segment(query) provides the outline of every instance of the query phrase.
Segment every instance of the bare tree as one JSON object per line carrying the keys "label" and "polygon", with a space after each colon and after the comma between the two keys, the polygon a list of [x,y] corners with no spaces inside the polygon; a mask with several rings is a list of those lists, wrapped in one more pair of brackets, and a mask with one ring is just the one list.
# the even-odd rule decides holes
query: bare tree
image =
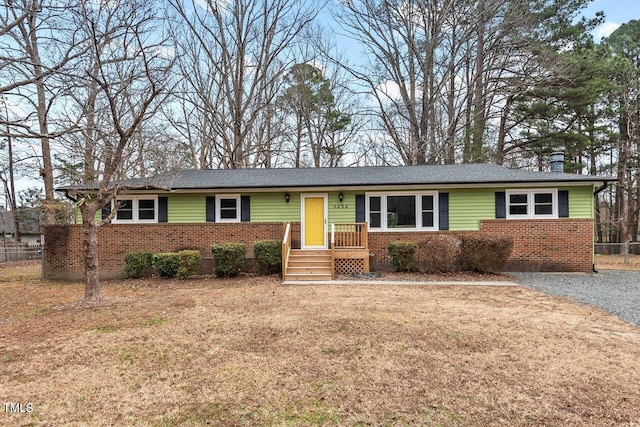
{"label": "bare tree", "polygon": [[[155,113],[169,75],[173,60],[165,54],[160,23],[157,18],[159,4],[141,0],[127,0],[95,2],[87,0],[79,4],[75,11],[76,22],[90,41],[90,46],[85,57],[77,65],[75,80],[82,83],[77,85],[73,99],[78,103],[82,118],[80,124],[87,149],[96,157],[95,186],[78,194],[78,204],[82,217],[86,285],[85,290],[85,301],[93,301],[101,299],[98,271],[97,243],[99,227],[111,220],[110,216],[98,222],[94,218],[100,209],[111,202],[117,194],[123,166],[132,154],[136,133],[142,124]],[[85,92],[77,90],[84,85]]]}
{"label": "bare tree", "polygon": [[180,69],[184,84],[180,92],[185,112],[181,130],[182,134],[189,138],[190,150],[198,167],[240,168],[262,163],[268,163],[261,152],[270,151],[272,132],[261,121],[273,119],[273,104],[284,74],[294,62],[289,52],[297,37],[316,15],[321,4],[307,0],[236,0],[224,1],[208,0],[205,5],[200,1],[168,0],[176,15],[176,20],[185,30],[177,31],[182,59]]}
{"label": "bare tree", "polygon": [[589,0],[454,0],[405,2],[401,0],[343,0],[333,12],[347,36],[357,41],[363,47],[364,55],[357,62],[341,64],[352,74],[371,101],[368,112],[378,126],[370,128],[371,140],[382,139],[395,150],[404,164],[470,162],[492,161],[494,153],[502,163],[512,121],[514,99],[526,89],[531,72],[541,68],[539,62],[532,61],[543,48],[558,50],[566,47],[575,35],[587,27],[581,23],[574,26],[572,21],[580,7]]}
{"label": "bare tree", "polygon": [[61,130],[52,131],[50,117],[55,99],[61,91],[54,81],[55,76],[65,72],[71,62],[85,51],[86,43],[73,28],[68,27],[69,18],[68,5],[63,2],[42,0],[12,0],[3,4],[0,24],[4,27],[0,34],[0,46],[5,53],[0,64],[0,92],[17,99],[24,105],[30,107],[37,119],[10,123],[12,136],[37,139],[40,143],[41,165],[39,173],[44,183],[45,197],[44,203],[46,223],[55,223],[54,177],[51,150],[51,141]]}
{"label": "bare tree", "polygon": [[[437,136],[441,134],[440,126],[448,127],[439,113],[444,111],[439,103],[449,88],[449,95],[464,96],[464,91],[458,90],[457,73],[464,55],[459,51],[469,40],[469,29],[461,25],[453,26],[450,19],[454,11],[460,17],[460,22],[476,22],[470,6],[461,1],[446,0],[434,7],[428,2],[414,2],[362,0],[358,1],[344,1],[334,14],[348,35],[364,46],[366,62],[352,65],[343,64],[362,86],[362,90],[369,95],[373,103],[369,113],[377,118],[382,133],[390,140],[405,164],[438,163],[445,157],[444,146]],[[449,98],[449,107],[454,108],[453,98]],[[443,49],[445,39],[449,49]],[[450,113],[452,119],[456,114]],[[446,86],[453,84],[454,88]]]}

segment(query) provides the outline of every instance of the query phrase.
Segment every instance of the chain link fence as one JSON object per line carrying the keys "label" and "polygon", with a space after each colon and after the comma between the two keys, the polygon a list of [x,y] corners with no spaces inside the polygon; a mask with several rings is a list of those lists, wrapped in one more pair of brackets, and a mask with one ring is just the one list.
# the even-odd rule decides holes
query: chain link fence
{"label": "chain link fence", "polygon": [[42,260],[43,248],[42,246],[0,246],[0,263],[6,262],[10,262],[30,260]]}
{"label": "chain link fence", "polygon": [[595,243],[595,255],[596,269],[600,268],[607,269],[617,269],[615,268],[640,270],[640,242],[629,242],[625,243]]}

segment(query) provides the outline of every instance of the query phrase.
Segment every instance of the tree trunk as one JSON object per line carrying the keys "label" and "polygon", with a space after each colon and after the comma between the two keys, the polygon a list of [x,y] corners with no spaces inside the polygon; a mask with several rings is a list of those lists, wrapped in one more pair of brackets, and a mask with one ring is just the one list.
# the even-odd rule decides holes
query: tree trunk
{"label": "tree trunk", "polygon": [[475,73],[475,77],[473,109],[473,125],[471,162],[478,162],[482,160],[483,139],[485,128],[484,95],[483,91],[484,87],[484,61],[485,15],[486,11],[485,0],[479,0],[478,5],[477,40],[477,47]]}
{"label": "tree trunk", "polygon": [[[10,195],[9,200],[11,207],[11,215],[14,227],[14,240],[17,244],[21,242],[20,228],[17,213],[17,197],[15,187],[14,170],[13,147],[13,142],[7,125],[7,142],[9,161],[9,190]],[[8,111],[6,107],[6,100],[5,103],[5,111]],[[6,227],[2,229],[4,234]],[[8,120],[8,112],[7,114],[7,122]]]}
{"label": "tree trunk", "polygon": [[100,291],[100,287],[98,269],[99,265],[98,254],[98,234],[99,226],[94,219],[97,209],[90,205],[91,207],[85,205],[81,207],[81,211],[83,220],[83,252],[85,264],[85,290],[84,301],[98,301],[102,299]]}
{"label": "tree trunk", "polygon": [[496,165],[504,165],[505,150],[507,127],[507,120],[511,112],[511,107],[513,103],[514,99],[513,95],[509,95],[506,100],[504,108],[502,109],[499,128],[497,146],[495,158]]}
{"label": "tree trunk", "polygon": [[55,205],[54,193],[53,174],[47,116],[48,111],[46,99],[45,84],[41,60],[39,54],[38,35],[36,19],[36,13],[29,16],[30,40],[30,53],[31,59],[34,69],[35,84],[37,97],[37,110],[40,136],[42,160],[42,166],[40,172],[44,185],[45,197],[44,204],[46,224],[55,224],[54,203]]}
{"label": "tree trunk", "polygon": [[618,200],[618,216],[617,220],[618,226],[618,234],[617,239],[619,243],[628,241],[629,230],[628,229],[628,204],[626,190],[626,172],[628,161],[629,149],[628,151],[627,141],[621,141],[622,146],[619,154],[620,158],[618,168],[617,196]]}

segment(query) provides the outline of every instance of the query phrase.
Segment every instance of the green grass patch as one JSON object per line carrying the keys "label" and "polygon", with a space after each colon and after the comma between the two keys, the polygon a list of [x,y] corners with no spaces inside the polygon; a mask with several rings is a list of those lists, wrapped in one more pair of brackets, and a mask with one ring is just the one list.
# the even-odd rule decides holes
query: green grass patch
{"label": "green grass patch", "polygon": [[96,328],[95,329],[96,332],[101,333],[112,333],[117,331],[118,329],[116,326],[112,325],[106,325],[104,326],[100,326]]}

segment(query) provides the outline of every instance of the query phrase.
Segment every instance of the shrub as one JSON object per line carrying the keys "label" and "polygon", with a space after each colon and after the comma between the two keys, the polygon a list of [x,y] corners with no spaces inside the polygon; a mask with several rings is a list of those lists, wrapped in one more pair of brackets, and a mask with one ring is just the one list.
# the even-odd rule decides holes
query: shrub
{"label": "shrub", "polygon": [[416,246],[415,260],[419,271],[423,273],[443,273],[452,271],[454,268],[454,262],[457,256],[460,252],[460,243],[457,238],[447,235],[435,235],[426,237],[424,240],[418,242]]}
{"label": "shrub", "polygon": [[183,279],[187,278],[189,276],[197,274],[199,270],[199,265],[202,260],[202,256],[199,250],[182,250],[177,253],[180,259],[178,268],[177,273],[178,278]]}
{"label": "shrub", "polygon": [[408,272],[415,271],[415,260],[414,256],[416,251],[416,244],[412,242],[393,241],[388,243],[388,247],[391,258],[391,263],[395,271],[400,272]]}
{"label": "shrub", "polygon": [[161,253],[159,254],[154,254],[152,260],[152,264],[153,268],[157,271],[160,276],[164,278],[171,278],[176,276],[180,262],[180,255],[177,253]]}
{"label": "shrub", "polygon": [[254,252],[259,274],[275,274],[281,272],[282,266],[282,241],[256,241],[254,244]]}
{"label": "shrub", "polygon": [[216,276],[230,277],[237,276],[244,264],[244,255],[246,251],[246,245],[242,244],[232,243],[230,244],[217,244],[212,246],[212,251],[215,265],[214,268],[214,272]]}
{"label": "shrub", "polygon": [[140,252],[135,252],[125,255],[125,261],[124,272],[128,278],[137,278],[142,276],[145,271],[151,266],[152,258],[152,253],[145,251],[138,251]]}
{"label": "shrub", "polygon": [[474,234],[464,235],[460,237],[460,250],[459,261],[462,269],[468,271],[472,271],[492,273],[500,273],[503,269],[507,261],[513,247],[513,238],[505,235],[493,235],[485,233],[476,233]]}

